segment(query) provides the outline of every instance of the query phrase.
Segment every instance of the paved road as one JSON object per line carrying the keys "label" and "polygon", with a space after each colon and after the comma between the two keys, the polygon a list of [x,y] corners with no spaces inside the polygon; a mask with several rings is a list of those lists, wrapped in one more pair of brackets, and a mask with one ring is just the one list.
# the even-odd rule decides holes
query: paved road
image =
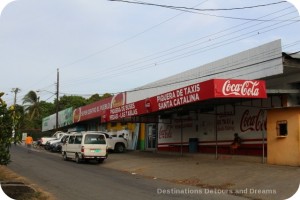
{"label": "paved road", "polygon": [[71,161],[63,161],[61,157],[56,154],[35,151],[31,153],[27,153],[26,149],[21,146],[12,146],[11,152],[12,162],[8,167],[19,174],[27,178],[47,191],[51,193],[59,200],[81,200],[85,199],[94,200],[108,199],[121,200],[131,199],[132,200],[175,199],[243,199],[245,198],[224,194],[220,194],[221,191],[210,191],[206,189],[185,186],[148,178],[114,170],[102,167],[105,163],[99,165],[95,163],[91,163],[77,164]]}

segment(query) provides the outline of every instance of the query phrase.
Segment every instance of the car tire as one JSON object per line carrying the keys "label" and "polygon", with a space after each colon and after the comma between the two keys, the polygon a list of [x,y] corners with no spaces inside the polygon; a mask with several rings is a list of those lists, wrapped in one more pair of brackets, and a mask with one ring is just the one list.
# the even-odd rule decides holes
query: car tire
{"label": "car tire", "polygon": [[117,143],[115,146],[115,152],[119,153],[123,153],[125,151],[125,147],[124,144],[120,143]]}
{"label": "car tire", "polygon": [[99,164],[103,163],[104,159],[102,158],[103,159],[99,159],[97,160],[98,164]]}
{"label": "car tire", "polygon": [[79,164],[81,161],[78,154],[76,154],[75,157],[75,162]]}
{"label": "car tire", "polygon": [[64,152],[63,156],[63,160],[65,161],[69,160],[68,159],[66,152]]}

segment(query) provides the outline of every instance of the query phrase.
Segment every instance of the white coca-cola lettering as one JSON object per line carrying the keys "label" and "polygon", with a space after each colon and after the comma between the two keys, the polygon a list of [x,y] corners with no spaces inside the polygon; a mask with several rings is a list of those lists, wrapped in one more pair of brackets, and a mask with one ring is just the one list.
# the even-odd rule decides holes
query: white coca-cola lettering
{"label": "white coca-cola lettering", "polygon": [[262,110],[258,110],[260,111],[255,115],[251,115],[249,110],[245,110],[245,111],[242,116],[240,124],[240,128],[241,132],[252,131],[259,131],[266,130],[266,118],[264,112],[266,111]]}
{"label": "white coca-cola lettering", "polygon": [[260,84],[259,83],[258,81],[245,81],[242,83],[237,83],[235,84],[230,82],[232,81],[228,80],[226,80],[222,88],[222,91],[223,95],[228,96],[228,95],[245,96],[258,96],[259,94],[259,87],[256,87]]}

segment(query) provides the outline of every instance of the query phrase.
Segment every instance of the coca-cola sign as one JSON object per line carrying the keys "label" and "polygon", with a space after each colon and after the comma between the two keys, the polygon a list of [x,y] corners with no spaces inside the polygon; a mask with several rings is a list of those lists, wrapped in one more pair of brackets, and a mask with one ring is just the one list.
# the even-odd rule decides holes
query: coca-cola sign
{"label": "coca-cola sign", "polygon": [[251,113],[249,109],[248,109],[246,110],[245,110],[242,116],[240,123],[240,128],[241,132],[254,131],[259,131],[266,130],[266,115],[264,110],[260,110],[256,113]]}
{"label": "coca-cola sign", "polygon": [[258,88],[259,82],[257,81],[246,81],[239,83],[233,83],[229,80],[228,80],[223,84],[222,91],[223,95],[228,96],[228,95],[243,96],[259,96],[259,86]]}
{"label": "coca-cola sign", "polygon": [[261,80],[247,80],[227,79],[213,79],[200,83],[201,89],[201,93],[200,100],[215,98],[267,98],[266,90],[265,81]]}
{"label": "coca-cola sign", "polygon": [[[220,79],[212,79],[210,80],[193,84],[164,93],[141,100],[120,106],[112,106],[106,116],[102,116],[102,119],[109,121],[121,119],[121,118],[132,117],[139,115],[141,115],[182,106],[193,103],[209,99],[222,98],[266,98],[265,82],[260,80],[252,80]],[[127,101],[123,100],[120,105]]]}
{"label": "coca-cola sign", "polygon": [[267,98],[265,83],[264,81],[258,80],[245,80],[227,79],[229,80],[221,79],[214,79],[214,85],[215,89],[214,96],[217,97],[223,97],[244,98]]}

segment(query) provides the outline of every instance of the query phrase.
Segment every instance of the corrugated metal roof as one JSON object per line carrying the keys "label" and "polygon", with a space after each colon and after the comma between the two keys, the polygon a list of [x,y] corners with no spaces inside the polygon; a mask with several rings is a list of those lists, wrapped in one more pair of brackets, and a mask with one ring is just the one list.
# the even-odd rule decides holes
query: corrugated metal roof
{"label": "corrugated metal roof", "polygon": [[283,52],[283,56],[284,55],[288,57],[296,59],[300,59],[300,52],[291,53],[289,52]]}
{"label": "corrugated metal roof", "polygon": [[218,60],[181,73],[143,86],[135,89],[136,90],[127,92],[127,101],[128,103],[144,99],[150,96],[154,96],[165,92],[196,83],[215,78],[258,79],[283,73],[281,40],[275,40],[275,41],[259,46],[225,58]]}

